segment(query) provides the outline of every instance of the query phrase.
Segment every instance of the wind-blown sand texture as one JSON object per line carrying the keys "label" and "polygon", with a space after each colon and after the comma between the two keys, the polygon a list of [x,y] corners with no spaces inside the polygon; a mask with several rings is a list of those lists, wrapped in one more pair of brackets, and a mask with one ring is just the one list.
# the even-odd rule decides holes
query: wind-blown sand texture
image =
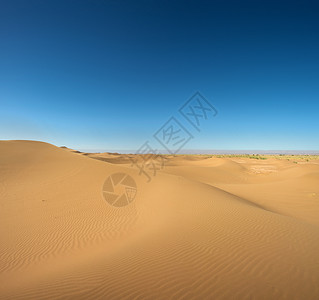
{"label": "wind-blown sand texture", "polygon": [[[138,175],[139,170],[131,166],[128,156],[112,154],[96,154],[80,153],[41,142],[23,141],[0,141],[0,299],[268,299],[319,299],[319,160],[296,162],[273,158],[259,160],[242,157],[168,156],[166,166],[148,184],[145,177]],[[118,172],[129,174],[138,185],[135,201],[124,207],[113,207],[103,198],[102,187],[107,177]]]}

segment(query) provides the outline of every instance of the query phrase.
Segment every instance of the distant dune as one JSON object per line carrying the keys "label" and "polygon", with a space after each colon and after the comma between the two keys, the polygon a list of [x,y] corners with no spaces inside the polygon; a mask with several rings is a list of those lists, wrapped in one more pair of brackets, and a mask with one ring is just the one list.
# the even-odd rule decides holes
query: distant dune
{"label": "distant dune", "polygon": [[[273,157],[263,160],[240,157],[214,157],[195,155],[165,156],[166,164],[149,183],[132,164],[133,155],[84,153],[66,148],[60,148],[43,142],[23,141],[0,141],[0,299],[266,299],[295,299],[318,300],[319,294],[319,159],[292,161]],[[116,173],[126,174],[135,180],[137,188],[136,196],[130,204],[122,207],[112,206],[106,201],[102,190],[108,177]]]}

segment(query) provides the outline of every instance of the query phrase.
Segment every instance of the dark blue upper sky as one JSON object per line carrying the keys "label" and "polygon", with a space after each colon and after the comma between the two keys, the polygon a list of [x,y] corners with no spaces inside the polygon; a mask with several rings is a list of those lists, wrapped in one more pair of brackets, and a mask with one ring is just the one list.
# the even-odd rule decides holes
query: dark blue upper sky
{"label": "dark blue upper sky", "polygon": [[312,150],[319,149],[319,54],[319,3],[315,1],[113,1],[70,1],[1,0],[0,5],[0,139],[34,139],[81,149],[136,149],[147,140],[152,140],[152,135],[172,116],[179,117],[178,109],[198,90],[218,109],[218,116],[203,123],[200,132],[187,127],[195,138],[184,147],[195,149],[299,149]]}

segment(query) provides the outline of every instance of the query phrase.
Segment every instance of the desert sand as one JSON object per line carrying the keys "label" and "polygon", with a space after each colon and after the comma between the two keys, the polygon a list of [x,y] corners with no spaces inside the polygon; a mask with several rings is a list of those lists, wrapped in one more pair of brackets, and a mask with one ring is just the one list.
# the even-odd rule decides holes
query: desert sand
{"label": "desert sand", "polygon": [[[166,164],[149,183],[130,162],[130,156],[106,153],[98,154],[83,153],[41,142],[27,141],[0,141],[0,299],[282,299],[319,299],[319,159],[295,161],[273,157],[263,160],[240,157],[215,157],[195,155],[166,156]],[[116,207],[106,201],[102,190],[106,179],[114,173],[126,173],[136,181],[137,191],[134,200],[126,206]]]}

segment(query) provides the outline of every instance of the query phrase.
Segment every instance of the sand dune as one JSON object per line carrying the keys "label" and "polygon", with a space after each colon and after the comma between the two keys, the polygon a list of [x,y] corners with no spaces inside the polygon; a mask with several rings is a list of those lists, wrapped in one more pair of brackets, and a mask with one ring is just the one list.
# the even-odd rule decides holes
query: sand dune
{"label": "sand dune", "polygon": [[[262,161],[242,158],[220,158],[200,156],[167,156],[166,167],[157,174],[149,184],[132,165],[129,156],[106,153],[100,154],[78,153],[69,149],[56,147],[47,143],[27,141],[0,141],[0,299],[309,299],[319,299],[319,161],[296,164],[292,162],[273,158]],[[113,207],[103,197],[102,188],[106,179],[115,173],[126,173],[135,180],[137,187],[136,197],[128,206]]]}

